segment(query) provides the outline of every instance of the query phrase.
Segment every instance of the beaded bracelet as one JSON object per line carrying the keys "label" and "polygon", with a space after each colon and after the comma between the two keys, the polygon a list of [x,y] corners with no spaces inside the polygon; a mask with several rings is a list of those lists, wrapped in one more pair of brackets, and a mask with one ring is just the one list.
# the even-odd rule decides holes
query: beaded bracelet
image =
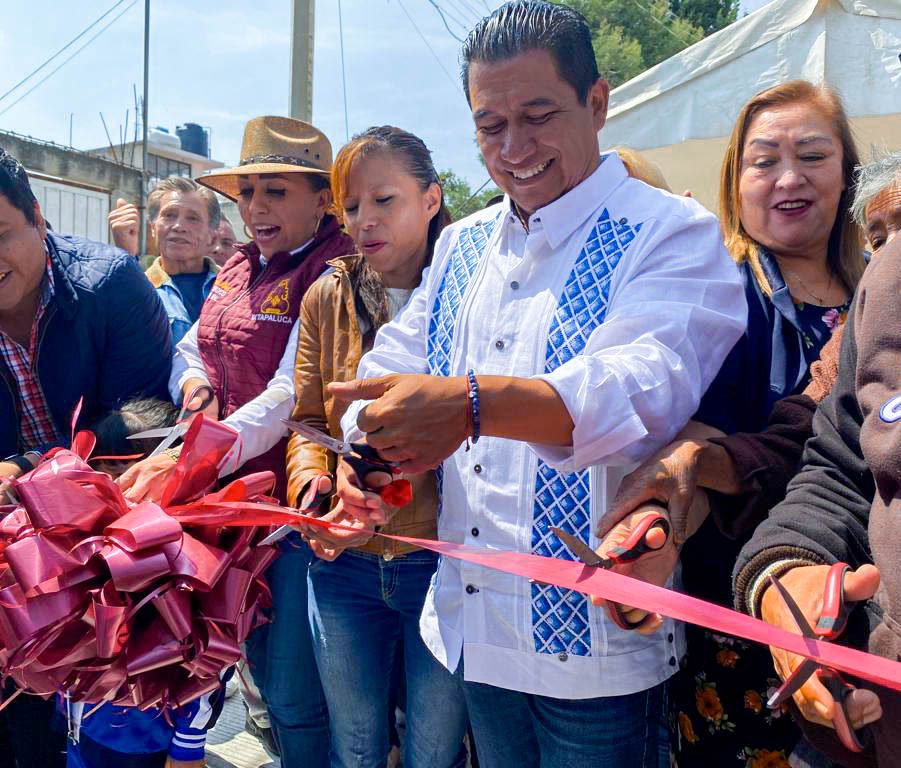
{"label": "beaded bracelet", "polygon": [[480,435],[480,411],[479,386],[474,372],[471,368],[467,374],[467,395],[469,399],[470,413],[470,420],[472,429],[471,440],[473,444],[478,442]]}

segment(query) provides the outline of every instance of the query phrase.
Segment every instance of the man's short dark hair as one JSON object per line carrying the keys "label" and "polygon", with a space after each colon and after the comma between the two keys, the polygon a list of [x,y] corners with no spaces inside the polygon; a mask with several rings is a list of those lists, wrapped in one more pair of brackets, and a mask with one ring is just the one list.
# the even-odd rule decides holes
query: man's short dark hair
{"label": "man's short dark hair", "polygon": [[20,162],[5,150],[0,147],[0,194],[6,197],[11,204],[22,212],[28,223],[32,225],[36,225],[35,207],[36,199],[31,188],[27,174]]}
{"label": "man's short dark hair", "polygon": [[585,104],[590,90],[600,76],[592,44],[591,30],[583,15],[571,8],[542,0],[511,0],[480,21],[467,38],[462,49],[462,78],[465,95],[469,101],[469,69],[472,62],[496,62],[509,59],[532,50],[546,50],[555,58],[560,77],[574,87],[580,103]]}

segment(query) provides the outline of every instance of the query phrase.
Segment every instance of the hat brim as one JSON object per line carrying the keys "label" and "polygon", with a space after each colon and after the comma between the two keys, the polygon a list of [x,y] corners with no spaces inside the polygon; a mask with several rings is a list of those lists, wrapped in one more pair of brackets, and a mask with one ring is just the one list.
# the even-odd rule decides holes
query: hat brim
{"label": "hat brim", "polygon": [[195,179],[197,183],[209,188],[233,201],[237,201],[239,193],[238,177],[252,175],[302,173],[313,174],[329,177],[329,171],[284,163],[257,163],[240,166],[235,168],[216,170]]}

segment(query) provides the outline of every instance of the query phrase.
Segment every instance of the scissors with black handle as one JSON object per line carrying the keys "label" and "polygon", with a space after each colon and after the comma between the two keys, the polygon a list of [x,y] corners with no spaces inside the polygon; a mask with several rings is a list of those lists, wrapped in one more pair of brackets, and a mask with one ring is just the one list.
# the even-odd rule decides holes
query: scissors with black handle
{"label": "scissors with black handle", "polygon": [[[552,527],[551,530],[584,565],[611,570],[615,566],[635,561],[642,556],[662,549],[669,537],[671,530],[669,520],[661,513],[652,513],[642,518],[624,541],[610,550],[606,556],[601,556],[578,537],[558,527]],[[634,630],[645,621],[631,622],[625,617],[620,604],[608,602],[611,618],[616,625],[625,630]],[[651,547],[646,540],[647,535],[653,528],[660,528],[665,534],[664,542],[658,547]]]}
{"label": "scissors with black handle", "polygon": [[[862,741],[852,726],[848,710],[848,698],[855,689],[835,670],[820,664],[813,659],[806,658],[785,679],[782,685],[768,700],[767,705],[772,709],[777,709],[805,684],[814,673],[838,705],[833,709],[833,723],[838,737],[844,746],[852,752],[861,752],[864,748]],[[807,638],[830,641],[836,639],[844,630],[851,610],[845,601],[843,583],[845,574],[851,567],[844,563],[836,563],[830,567],[825,586],[822,610],[816,625],[812,628],[798,605],[779,579],[770,574],[769,583],[775,588],[797,624],[803,636]]]}
{"label": "scissors with black handle", "polygon": [[[366,443],[350,442],[337,439],[326,433],[302,422],[286,419],[282,420],[290,430],[304,438],[329,450],[343,458],[351,467],[364,485],[366,476],[374,472],[379,472],[393,475],[398,473],[397,465],[380,457],[377,451]],[[395,479],[383,487],[365,487],[388,501],[395,506],[404,506],[412,500],[412,486],[407,479]],[[287,535],[294,529],[289,525],[284,525],[261,541],[261,545],[272,544]],[[305,505],[303,509],[317,508],[320,502],[332,493],[326,495],[317,494],[317,499]]]}

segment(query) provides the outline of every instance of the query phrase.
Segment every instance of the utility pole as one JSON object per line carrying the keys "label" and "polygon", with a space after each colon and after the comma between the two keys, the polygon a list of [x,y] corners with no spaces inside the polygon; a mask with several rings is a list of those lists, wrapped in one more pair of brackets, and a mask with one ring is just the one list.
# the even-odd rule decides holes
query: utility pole
{"label": "utility pole", "polygon": [[139,242],[139,258],[144,256],[146,249],[146,229],[145,204],[147,195],[148,165],[148,105],[149,83],[149,45],[150,23],[150,0],[145,0],[144,29],[143,95],[142,110],[142,161],[141,168],[142,172],[139,209],[140,213]]}
{"label": "utility pole", "polygon": [[309,122],[312,122],[314,37],[315,0],[292,0],[292,28],[291,51],[290,89],[289,100],[291,117]]}

